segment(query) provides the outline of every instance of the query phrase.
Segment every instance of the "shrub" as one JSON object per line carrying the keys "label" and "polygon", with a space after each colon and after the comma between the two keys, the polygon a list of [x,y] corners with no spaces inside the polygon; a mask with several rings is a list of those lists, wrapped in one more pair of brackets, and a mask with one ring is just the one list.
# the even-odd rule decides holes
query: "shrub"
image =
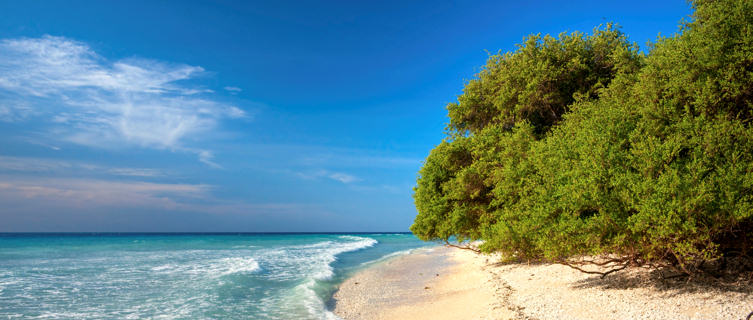
{"label": "shrub", "polygon": [[608,256],[618,270],[628,265],[668,265],[689,274],[702,270],[704,265],[732,256],[747,256],[753,243],[753,117],[753,0],[694,1],[695,20],[682,25],[679,35],[658,40],[644,58],[611,23],[588,37],[576,32],[555,37],[532,35],[515,52],[491,56],[485,68],[468,84],[456,103],[449,104],[448,138],[430,154],[419,174],[414,196],[419,215],[411,229],[421,240],[484,239],[483,250],[504,252],[509,257],[565,262],[587,255]]}

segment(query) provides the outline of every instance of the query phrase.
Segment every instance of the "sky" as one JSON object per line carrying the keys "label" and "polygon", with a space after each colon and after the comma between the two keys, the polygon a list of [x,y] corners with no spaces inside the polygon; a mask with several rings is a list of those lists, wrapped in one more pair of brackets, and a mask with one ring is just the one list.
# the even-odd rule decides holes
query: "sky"
{"label": "sky", "polygon": [[660,35],[671,36],[692,12],[686,1],[285,1],[0,1],[0,232],[364,232],[407,231],[416,215],[411,193],[423,160],[443,138],[447,117],[445,105],[456,100],[466,82],[478,72],[490,53],[513,51],[526,35],[584,31],[614,20],[643,49]]}

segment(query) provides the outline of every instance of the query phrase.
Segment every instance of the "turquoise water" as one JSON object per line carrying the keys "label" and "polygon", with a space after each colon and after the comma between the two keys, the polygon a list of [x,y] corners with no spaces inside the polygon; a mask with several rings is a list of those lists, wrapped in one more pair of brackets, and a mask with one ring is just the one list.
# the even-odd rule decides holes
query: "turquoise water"
{"label": "turquoise water", "polygon": [[0,234],[0,319],[337,319],[331,311],[331,297],[337,285],[351,274],[380,260],[429,245],[408,234]]}

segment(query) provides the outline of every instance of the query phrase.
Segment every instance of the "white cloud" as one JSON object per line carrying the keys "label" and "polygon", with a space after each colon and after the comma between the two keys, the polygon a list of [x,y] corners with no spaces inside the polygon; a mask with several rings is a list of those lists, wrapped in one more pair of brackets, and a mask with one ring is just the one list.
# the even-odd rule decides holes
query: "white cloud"
{"label": "white cloud", "polygon": [[101,180],[77,179],[12,179],[0,177],[0,198],[9,201],[16,201],[24,199],[54,203],[59,206],[70,207],[90,207],[94,206],[115,207],[161,207],[167,209],[178,209],[187,207],[186,203],[196,199],[201,199],[205,197],[210,187],[206,185],[178,184],[173,184],[138,182],[120,182]]}
{"label": "white cloud", "polygon": [[55,161],[37,158],[17,157],[0,156],[0,171],[32,172],[49,172],[63,169],[67,170],[74,166],[70,163],[65,161]]}
{"label": "white cloud", "polygon": [[236,107],[232,106],[231,106],[226,109],[228,115],[233,118],[242,118],[247,116],[247,113],[244,111]]}
{"label": "white cloud", "polygon": [[160,171],[155,169],[137,168],[113,168],[108,170],[109,173],[120,176],[144,177],[158,177],[165,175]]}
{"label": "white cloud", "polygon": [[392,168],[397,167],[419,167],[423,159],[417,158],[389,156],[369,154],[367,151],[354,149],[349,150],[343,149],[331,149],[324,151],[314,151],[296,159],[302,164],[312,166],[320,166],[332,163],[336,163],[340,166],[345,167],[365,167],[369,168],[382,167]]}
{"label": "white cloud", "polygon": [[167,175],[163,172],[157,169],[143,168],[114,167],[108,167],[92,164],[80,162],[27,157],[22,157],[0,156],[0,171],[17,173],[20,172],[30,172],[59,174],[64,173],[74,174],[78,176],[95,174],[115,176],[146,177],[161,177]]}
{"label": "white cloud", "polygon": [[320,170],[312,172],[299,172],[295,174],[304,179],[314,179],[325,178],[340,182],[346,184],[361,181],[358,177],[348,174],[340,172],[334,172],[326,170]]}
{"label": "white cloud", "polygon": [[115,93],[179,93],[188,94],[197,93],[197,89],[185,88],[173,83],[178,80],[185,80],[204,70],[200,67],[183,65],[172,65],[144,59],[129,59],[110,63],[98,55],[86,44],[61,37],[46,36],[41,38],[4,39],[0,44],[2,55],[2,76],[0,80],[0,86],[38,96],[48,96],[54,94],[64,94],[73,89],[99,89]]}
{"label": "white cloud", "polygon": [[326,176],[329,178],[343,183],[350,183],[354,182],[358,180],[355,176],[343,173],[334,172]]}
{"label": "white cloud", "polygon": [[238,87],[232,86],[227,86],[223,88],[225,89],[225,90],[233,94],[236,94],[242,91],[242,89]]}
{"label": "white cloud", "polygon": [[222,168],[220,165],[212,161],[214,157],[213,153],[207,150],[200,150],[197,152],[199,159],[199,161],[208,165],[215,168]]}
{"label": "white cloud", "polygon": [[0,121],[7,122],[13,122],[22,121],[27,119],[36,113],[29,103],[22,101],[6,101],[0,100]]}
{"label": "white cloud", "polygon": [[317,205],[296,203],[250,203],[242,201],[222,200],[212,197],[213,186],[202,184],[182,184],[124,181],[114,181],[98,179],[64,178],[23,178],[0,175],[0,202],[6,206],[39,208],[35,210],[50,210],[45,208],[67,209],[74,208],[144,208],[170,210],[189,212],[202,212],[221,215],[297,214],[317,209]]}
{"label": "white cloud", "polygon": [[[50,131],[57,137],[84,145],[100,147],[111,147],[125,144],[182,151],[189,149],[184,145],[187,137],[196,137],[217,127],[220,120],[227,118],[241,118],[246,116],[244,110],[201,96],[211,90],[191,87],[184,83],[205,71],[201,67],[167,63],[144,59],[127,59],[111,62],[100,56],[84,43],[61,37],[46,36],[41,38],[6,39],[0,41],[0,120],[11,121],[23,120],[31,114],[46,115],[55,127]],[[34,106],[16,104],[12,101],[34,101]],[[203,153],[199,151],[198,156],[202,162],[212,164]]]}

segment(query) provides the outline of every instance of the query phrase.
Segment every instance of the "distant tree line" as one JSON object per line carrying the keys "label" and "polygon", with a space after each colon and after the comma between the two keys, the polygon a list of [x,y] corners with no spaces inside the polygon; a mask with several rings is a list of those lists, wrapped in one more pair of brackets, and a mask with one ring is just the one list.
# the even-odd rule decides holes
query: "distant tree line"
{"label": "distant tree line", "polygon": [[683,22],[677,35],[657,39],[644,54],[613,24],[597,27],[590,36],[579,32],[551,36],[531,35],[513,52],[491,55],[482,70],[465,87],[457,102],[448,104],[449,118],[445,139],[431,151],[419,173],[414,198],[418,214],[410,230],[422,240],[483,240],[481,251],[502,253],[510,259],[531,259],[574,264],[581,257],[602,257],[592,263],[602,263],[616,270],[632,265],[667,266],[690,275],[709,265],[717,265],[729,257],[747,257],[753,247],[753,17],[753,0],[700,0],[692,3],[694,13],[690,22]]}

